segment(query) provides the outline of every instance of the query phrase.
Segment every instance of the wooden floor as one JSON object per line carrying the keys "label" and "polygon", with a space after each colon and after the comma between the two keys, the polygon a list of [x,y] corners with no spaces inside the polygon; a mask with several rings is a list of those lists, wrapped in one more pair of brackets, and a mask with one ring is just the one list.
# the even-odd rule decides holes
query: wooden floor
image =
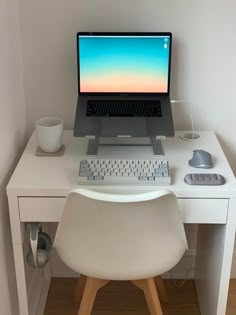
{"label": "wooden floor", "polygon": [[[93,310],[92,315],[150,315],[147,308],[143,293],[129,282],[117,282],[111,282],[100,290],[97,296]],[[189,280],[180,288],[176,288],[171,280],[165,280],[169,300],[168,304],[162,304],[162,307],[164,315],[200,315],[195,288],[193,282]],[[72,296],[74,287],[76,283],[76,279],[72,279],[54,278],[51,283],[49,294],[44,315],[77,315],[78,309],[73,303]],[[226,315],[236,315],[236,280],[232,280],[230,286],[228,302]]]}

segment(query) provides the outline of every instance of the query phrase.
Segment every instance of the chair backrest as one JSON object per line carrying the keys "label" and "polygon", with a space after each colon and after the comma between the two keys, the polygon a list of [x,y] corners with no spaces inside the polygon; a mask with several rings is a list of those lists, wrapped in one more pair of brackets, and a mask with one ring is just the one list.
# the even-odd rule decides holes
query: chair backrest
{"label": "chair backrest", "polygon": [[123,195],[102,193],[84,189],[75,189],[68,195],[63,213],[59,223],[54,245],[59,255],[66,265],[72,269],[84,275],[96,278],[114,280],[126,280],[143,279],[159,275],[173,268],[181,258],[187,248],[186,236],[177,199],[173,193],[167,190],[136,194]]}

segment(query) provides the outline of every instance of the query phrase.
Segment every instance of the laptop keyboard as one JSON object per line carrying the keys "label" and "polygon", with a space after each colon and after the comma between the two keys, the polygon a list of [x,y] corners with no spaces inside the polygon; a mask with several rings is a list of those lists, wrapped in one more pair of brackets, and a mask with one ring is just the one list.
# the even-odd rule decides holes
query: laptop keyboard
{"label": "laptop keyboard", "polygon": [[162,115],[161,108],[161,104],[159,100],[88,100],[87,105],[87,111],[86,113],[87,117],[161,117]]}

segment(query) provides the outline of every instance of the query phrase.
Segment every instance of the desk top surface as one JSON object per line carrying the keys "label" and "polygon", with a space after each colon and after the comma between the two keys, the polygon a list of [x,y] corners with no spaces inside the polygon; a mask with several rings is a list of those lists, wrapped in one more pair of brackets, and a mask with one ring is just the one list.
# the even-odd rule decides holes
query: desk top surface
{"label": "desk top surface", "polygon": [[[177,131],[174,138],[168,138],[162,141],[166,157],[169,161],[172,184],[167,186],[108,186],[85,186],[90,189],[101,190],[107,190],[111,192],[126,193],[133,193],[163,189],[173,190],[178,197],[187,198],[236,198],[236,184],[235,177],[213,131],[201,131],[202,139],[195,141],[187,141],[183,140],[178,136],[183,132]],[[71,189],[79,187],[77,182],[80,160],[86,158],[86,152],[88,140],[83,138],[74,138],[71,131],[64,131],[63,142],[66,148],[64,156],[58,157],[41,157],[35,156],[37,145],[37,140],[35,132],[32,135],[7,187],[8,194],[12,193],[18,196],[52,196],[65,197]],[[222,174],[226,180],[226,184],[219,186],[190,186],[184,182],[184,176],[188,173],[215,173]],[[117,158],[117,150],[123,150],[125,156],[138,158],[139,152],[143,158],[153,156],[152,151],[152,147],[146,147],[113,147],[111,153],[111,148],[103,147],[99,152],[99,157],[106,157],[107,151],[109,150],[110,157]],[[194,149],[202,149],[211,153],[213,161],[214,168],[206,170],[193,168],[188,165],[188,160],[192,157]]]}

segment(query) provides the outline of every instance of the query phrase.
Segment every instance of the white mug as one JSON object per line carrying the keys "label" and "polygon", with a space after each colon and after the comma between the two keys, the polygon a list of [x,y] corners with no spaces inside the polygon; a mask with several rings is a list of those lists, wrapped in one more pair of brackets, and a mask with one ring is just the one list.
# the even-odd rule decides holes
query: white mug
{"label": "white mug", "polygon": [[39,147],[45,152],[47,152],[51,153],[56,152],[60,149],[62,145],[63,127],[63,123],[62,119],[54,117],[44,117],[46,118],[41,118],[35,123],[38,140]]}

